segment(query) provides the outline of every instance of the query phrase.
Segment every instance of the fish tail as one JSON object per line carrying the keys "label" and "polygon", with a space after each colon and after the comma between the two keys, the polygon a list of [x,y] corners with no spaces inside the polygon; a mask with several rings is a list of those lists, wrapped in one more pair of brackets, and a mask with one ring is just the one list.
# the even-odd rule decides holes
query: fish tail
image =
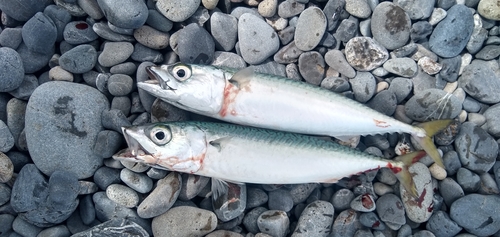
{"label": "fish tail", "polygon": [[389,167],[395,174],[397,178],[400,182],[411,195],[415,197],[418,197],[418,195],[416,187],[414,182],[412,176],[408,170],[409,166],[416,162],[426,155],[426,151],[418,151],[399,156],[395,159],[403,163],[403,167]]}
{"label": "fish tail", "polygon": [[438,151],[432,139],[433,136],[440,131],[446,128],[453,120],[449,119],[444,120],[438,120],[422,123],[416,126],[422,128],[425,132],[425,134],[412,134],[413,137],[427,153],[434,161],[438,165],[444,169],[444,165],[441,156]]}

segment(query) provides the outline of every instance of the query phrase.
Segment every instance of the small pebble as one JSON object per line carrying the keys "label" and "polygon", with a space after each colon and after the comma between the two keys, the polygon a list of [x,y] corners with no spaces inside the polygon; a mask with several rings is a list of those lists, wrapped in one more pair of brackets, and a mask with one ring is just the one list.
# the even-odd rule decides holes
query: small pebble
{"label": "small pebble", "polygon": [[268,210],[270,211],[265,211],[258,217],[257,222],[258,227],[261,232],[277,237],[282,237],[286,236],[289,225],[290,224],[289,219],[286,213],[282,211],[272,210]]}
{"label": "small pebble", "polygon": [[76,45],[88,43],[92,41],[97,39],[99,36],[93,31],[92,27],[88,25],[85,21],[72,21],[74,22],[70,22],[65,26],[63,34],[64,38],[65,41],[71,44]]}
{"label": "small pebble", "polygon": [[96,0],[102,10],[102,11],[109,22],[114,25],[121,28],[131,29],[135,29],[140,27],[146,22],[148,15],[148,9],[145,2],[140,1],[128,0],[117,2],[110,0]]}
{"label": "small pebble", "polygon": [[345,53],[347,61],[351,66],[360,71],[369,71],[376,68],[380,66],[387,60],[389,56],[387,50],[379,43],[371,38],[367,37],[355,37],[348,41],[345,47]]}
{"label": "small pebble", "polygon": [[292,236],[296,237],[307,236],[322,236],[330,232],[330,227],[333,223],[334,211],[333,205],[329,202],[317,200],[307,205],[300,216],[296,227],[292,235]]}
{"label": "small pebble", "polygon": [[355,99],[359,102],[363,103],[366,102],[372,98],[375,92],[376,88],[376,81],[372,74],[368,72],[358,72],[355,77],[349,80],[352,89],[354,94]]}
{"label": "small pebble", "polygon": [[25,72],[23,66],[23,62],[21,57],[18,52],[10,48],[6,47],[1,47],[0,50],[0,92],[6,92],[14,90],[18,88],[22,84]]}
{"label": "small pebble", "polygon": [[136,207],[139,201],[139,197],[137,193],[132,189],[126,186],[119,184],[112,184],[106,188],[106,194],[109,199],[119,204],[128,208],[131,208]]}
{"label": "small pebble", "polygon": [[59,64],[63,69],[73,73],[84,73],[90,71],[95,65],[97,61],[97,53],[95,49],[90,45],[86,44],[82,44],[75,47],[61,55],[59,59]]}
{"label": "small pebble", "polygon": [[285,212],[289,212],[293,207],[293,200],[289,190],[279,189],[274,191],[269,192],[268,197],[268,208],[271,210],[280,210]]}
{"label": "small pebble", "polygon": [[298,65],[300,73],[305,80],[309,83],[315,85],[319,85],[324,78],[325,70],[325,62],[321,54],[317,52],[311,51],[313,52],[306,52],[301,54],[298,60]]}
{"label": "small pebble", "polygon": [[386,48],[390,50],[398,48],[402,46],[408,41],[410,34],[410,30],[411,22],[410,18],[406,12],[401,8],[395,4],[388,2],[382,2],[374,9],[371,20],[371,28],[374,39]]}
{"label": "small pebble", "polygon": [[135,173],[125,168],[121,170],[120,175],[120,179],[128,186],[136,191],[140,193],[146,193],[152,190],[153,184],[152,180],[144,174],[140,173]]}
{"label": "small pebble", "polygon": [[350,209],[340,212],[339,214],[335,219],[332,228],[331,234],[334,236],[353,236],[355,232],[363,227],[359,220],[359,213],[351,209]]}
{"label": "small pebble", "polygon": [[334,49],[327,52],[324,57],[325,57],[325,61],[328,65],[329,66],[343,75],[349,78],[352,78],[356,76],[356,72],[348,63],[344,55],[341,51],[337,50]]}
{"label": "small pebble", "polygon": [[105,67],[111,67],[124,62],[133,54],[134,48],[132,44],[128,42],[105,42],[103,50],[99,55],[98,60],[99,64]]}
{"label": "small pebble", "polygon": [[170,35],[167,33],[162,32],[155,29],[149,26],[145,25],[144,25],[134,30],[134,38],[140,43],[145,46],[153,49],[157,49],[157,50],[166,48],[169,44],[169,39]]}
{"label": "small pebble", "polygon": [[216,49],[227,51],[231,51],[234,47],[237,39],[238,31],[238,22],[237,18],[231,15],[219,12],[215,12],[211,15],[210,24],[211,33],[214,39]]}
{"label": "small pebble", "polygon": [[397,58],[395,59],[390,59],[386,61],[383,65],[384,69],[396,75],[409,78],[414,76],[417,72],[417,65],[414,60],[413,60],[409,58]]}
{"label": "small pebble", "polygon": [[175,172],[171,172],[164,178],[157,181],[156,187],[140,204],[137,208],[138,215],[142,218],[152,218],[161,215],[169,210],[177,199],[181,190],[182,182],[181,175]]}
{"label": "small pebble", "polygon": [[156,2],[156,9],[165,16],[165,17],[173,22],[181,22],[186,20],[194,14],[198,8],[200,4],[201,0],[196,0],[188,2],[185,2],[181,0],[177,0],[173,1],[169,0],[160,0]]}
{"label": "small pebble", "polygon": [[279,48],[279,40],[274,30],[267,23],[257,16],[250,14],[244,14],[239,17],[238,24],[238,36],[241,55],[246,62],[250,64],[257,64],[261,63],[270,56],[277,52]]}
{"label": "small pebble", "polygon": [[133,85],[133,80],[130,76],[122,74],[114,74],[109,77],[107,87],[109,92],[114,96],[123,96],[127,95],[132,91]]}
{"label": "small pebble", "polygon": [[301,50],[306,51],[310,51],[318,45],[322,38],[326,30],[327,22],[326,18],[320,8],[314,7],[309,7],[302,12],[299,17],[295,29],[295,34],[294,41],[297,47]]}
{"label": "small pebble", "polygon": [[455,140],[455,146],[461,162],[465,168],[478,173],[484,173],[490,170],[494,165],[498,152],[498,143],[483,129],[470,122],[466,122],[461,125],[460,131]]}

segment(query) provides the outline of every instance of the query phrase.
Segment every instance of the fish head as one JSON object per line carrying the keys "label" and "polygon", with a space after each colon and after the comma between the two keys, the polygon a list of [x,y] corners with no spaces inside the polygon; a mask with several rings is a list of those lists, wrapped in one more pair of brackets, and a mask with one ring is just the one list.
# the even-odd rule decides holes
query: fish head
{"label": "fish head", "polygon": [[138,88],[142,89],[155,96],[165,101],[183,109],[207,115],[217,114],[220,110],[223,104],[224,90],[226,83],[226,72],[213,66],[201,65],[190,65],[179,63],[176,64],[155,66],[146,67],[147,73],[152,80],[137,83]]}
{"label": "fish head", "polygon": [[154,167],[175,171],[189,173],[196,173],[202,166],[206,150],[205,133],[195,126],[184,126],[173,123],[157,123],[141,126],[122,127],[123,134],[125,138],[128,148],[122,150],[113,156],[114,159],[120,160],[133,161],[147,164]]}

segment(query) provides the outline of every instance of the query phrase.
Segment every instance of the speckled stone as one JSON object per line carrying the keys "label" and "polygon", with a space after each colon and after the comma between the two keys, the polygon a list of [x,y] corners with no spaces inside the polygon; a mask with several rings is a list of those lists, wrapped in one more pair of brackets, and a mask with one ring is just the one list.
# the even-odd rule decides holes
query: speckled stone
{"label": "speckled stone", "polygon": [[313,49],[318,45],[322,38],[325,32],[327,24],[326,18],[323,12],[319,8],[315,7],[309,7],[301,13],[297,21],[294,40],[297,47],[298,48],[304,51],[309,51]]}

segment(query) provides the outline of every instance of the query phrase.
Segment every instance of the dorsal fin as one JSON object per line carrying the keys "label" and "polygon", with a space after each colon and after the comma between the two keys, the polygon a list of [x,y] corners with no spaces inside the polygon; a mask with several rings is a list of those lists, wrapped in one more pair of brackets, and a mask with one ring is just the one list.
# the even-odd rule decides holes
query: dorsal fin
{"label": "dorsal fin", "polygon": [[240,70],[233,75],[229,81],[232,84],[237,87],[241,89],[241,88],[245,87],[245,85],[249,83],[251,79],[254,75],[255,74],[253,69],[251,67],[247,67],[245,68]]}

